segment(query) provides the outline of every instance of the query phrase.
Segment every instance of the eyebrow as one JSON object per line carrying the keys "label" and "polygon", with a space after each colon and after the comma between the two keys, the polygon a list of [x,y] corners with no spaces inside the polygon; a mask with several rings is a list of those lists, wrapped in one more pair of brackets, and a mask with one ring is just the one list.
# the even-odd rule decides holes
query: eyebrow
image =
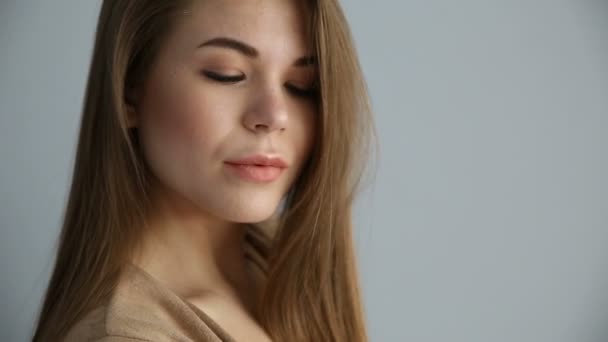
{"label": "eyebrow", "polygon": [[[196,49],[211,46],[232,49],[237,51],[246,56],[251,58],[255,58],[259,57],[259,53],[257,49],[252,46],[247,44],[243,42],[232,38],[224,37],[217,37],[209,40],[200,44]],[[302,67],[311,66],[317,65],[317,58],[314,56],[304,56],[299,58],[295,61],[293,65],[298,67]]]}

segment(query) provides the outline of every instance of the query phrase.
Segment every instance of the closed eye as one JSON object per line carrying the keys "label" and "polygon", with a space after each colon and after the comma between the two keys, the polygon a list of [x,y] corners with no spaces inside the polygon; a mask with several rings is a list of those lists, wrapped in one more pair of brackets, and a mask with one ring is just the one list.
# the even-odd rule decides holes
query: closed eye
{"label": "closed eye", "polygon": [[225,75],[210,71],[206,70],[205,69],[202,73],[208,78],[213,80],[216,81],[226,83],[233,83],[241,81],[245,79],[245,75],[241,74],[237,75]]}
{"label": "closed eye", "polygon": [[309,98],[316,98],[318,95],[318,87],[314,86],[304,89],[288,84],[285,85],[285,86],[291,94],[298,97]]}
{"label": "closed eye", "polygon": [[[203,70],[202,73],[204,76],[212,80],[224,83],[234,83],[239,82],[245,79],[245,75],[241,74],[237,75],[226,75],[207,70]],[[300,88],[290,84],[286,84],[285,86],[288,91],[294,96],[304,98],[316,98],[318,95],[318,86],[314,85],[306,89]]]}

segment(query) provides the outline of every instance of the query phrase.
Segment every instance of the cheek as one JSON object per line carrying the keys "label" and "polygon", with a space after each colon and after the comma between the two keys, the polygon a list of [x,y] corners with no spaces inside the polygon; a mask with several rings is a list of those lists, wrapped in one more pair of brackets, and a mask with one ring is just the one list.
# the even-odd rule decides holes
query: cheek
{"label": "cheek", "polygon": [[208,156],[213,145],[214,137],[212,127],[218,128],[215,121],[214,109],[204,97],[183,91],[178,87],[168,86],[149,93],[141,112],[142,118],[140,128],[142,132],[141,137],[147,160],[157,174],[168,173],[163,177],[185,177],[187,173],[196,168],[195,162]]}
{"label": "cheek", "polygon": [[298,136],[298,146],[300,146],[301,153],[303,154],[302,158],[306,159],[310,153],[315,143],[317,131],[318,117],[318,113],[316,109],[312,108],[308,108],[305,114],[300,119],[299,124],[300,128]]}
{"label": "cheek", "polygon": [[161,152],[170,153],[176,156],[182,155],[197,135],[198,128],[196,115],[187,106],[184,102],[169,102],[155,106],[153,110],[144,113],[145,117],[142,127],[144,133],[146,146],[152,147],[154,152]]}
{"label": "cheek", "polygon": [[224,115],[227,109],[223,108],[213,99],[213,95],[196,88],[193,84],[181,86],[174,84],[149,93],[149,101],[144,109],[142,127],[148,137],[147,142],[159,149],[170,150],[165,152],[174,154],[176,157],[191,158],[193,154],[205,154],[200,149],[211,148],[217,143],[217,139],[229,128],[228,115]]}
{"label": "cheek", "polygon": [[300,177],[306,162],[310,157],[316,141],[317,127],[317,112],[313,110],[308,110],[306,111],[301,111],[293,117],[291,138],[290,138],[293,148],[295,167],[292,174],[289,178],[289,188],[297,178]]}

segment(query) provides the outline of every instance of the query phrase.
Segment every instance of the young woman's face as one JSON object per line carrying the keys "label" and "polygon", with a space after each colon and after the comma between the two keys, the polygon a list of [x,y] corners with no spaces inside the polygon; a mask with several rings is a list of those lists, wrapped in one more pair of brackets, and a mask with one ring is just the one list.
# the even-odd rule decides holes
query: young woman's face
{"label": "young woman's face", "polygon": [[[219,219],[235,222],[260,222],[272,215],[300,172],[312,149],[317,105],[313,84],[316,78],[316,68],[310,61],[310,47],[305,44],[304,23],[301,12],[295,1],[277,0],[198,0],[188,13],[179,16],[177,25],[163,45],[139,95],[132,124],[138,127],[146,161],[162,185],[163,193],[187,199],[189,203]],[[276,175],[276,168],[265,170],[232,166],[226,162],[261,154],[281,158],[287,165],[274,180],[260,180],[255,178]]]}

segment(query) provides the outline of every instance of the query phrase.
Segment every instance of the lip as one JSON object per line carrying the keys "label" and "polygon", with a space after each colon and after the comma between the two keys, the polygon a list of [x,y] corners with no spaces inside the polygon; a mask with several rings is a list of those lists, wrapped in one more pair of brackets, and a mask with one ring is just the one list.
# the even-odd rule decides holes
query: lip
{"label": "lip", "polygon": [[276,156],[272,156],[260,154],[255,154],[257,155],[253,155],[238,159],[230,160],[226,161],[228,164],[247,165],[270,166],[280,168],[287,168],[288,164],[281,158]]}
{"label": "lip", "polygon": [[264,183],[271,182],[277,179],[288,166],[288,165],[284,160],[279,157],[258,154],[243,158],[225,161],[225,163],[231,171],[235,172],[239,177],[245,180],[258,183]]}

